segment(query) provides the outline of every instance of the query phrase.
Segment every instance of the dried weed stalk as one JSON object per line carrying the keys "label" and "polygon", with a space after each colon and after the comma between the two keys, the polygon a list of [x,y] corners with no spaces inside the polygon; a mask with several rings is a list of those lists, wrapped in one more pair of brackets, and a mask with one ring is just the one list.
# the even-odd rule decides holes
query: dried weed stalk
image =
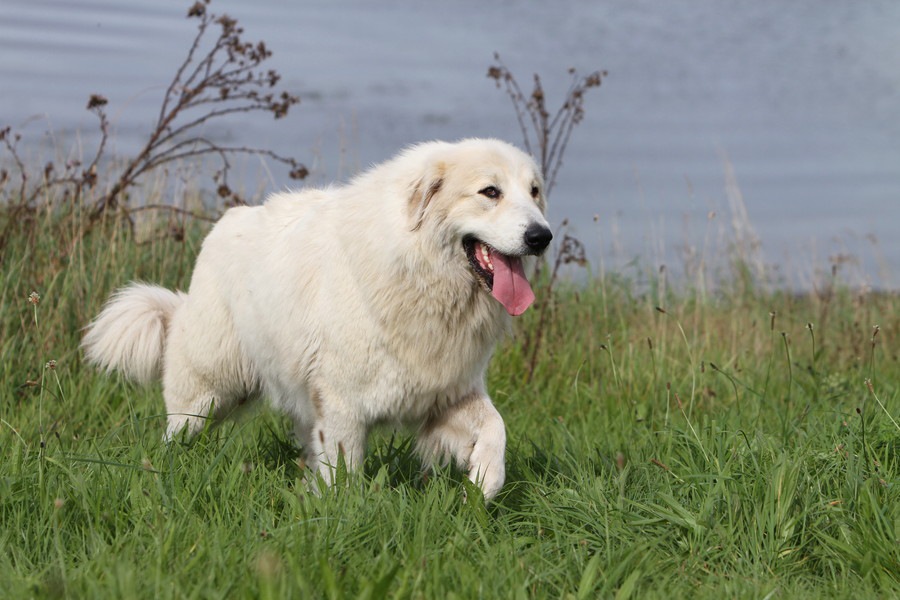
{"label": "dried weed stalk", "polygon": [[584,119],[584,97],[589,89],[600,86],[607,71],[595,71],[585,76],[579,76],[574,68],[568,69],[572,80],[560,107],[551,115],[546,104],[546,98],[539,74],[534,74],[534,83],[531,93],[526,96],[515,77],[501,60],[499,54],[494,53],[496,64],[489,67],[487,77],[494,79],[498,88],[503,87],[514,107],[526,150],[539,159],[548,195],[554,187],[566,148],[575,126]]}
{"label": "dried weed stalk", "polygon": [[[545,300],[540,304],[538,321],[534,330],[525,334],[523,345],[526,354],[529,354],[528,370],[525,381],[530,384],[536,368],[538,355],[550,312],[554,308],[553,295],[553,290],[558,278],[560,269],[563,265],[575,264],[581,267],[587,266],[587,262],[584,245],[576,238],[568,234],[565,229],[568,225],[568,220],[564,220],[561,225],[562,237],[557,250],[549,280],[546,285]],[[558,239],[560,231],[558,231],[556,236]]]}
{"label": "dried weed stalk", "polygon": [[[130,209],[121,201],[142,177],[164,166],[213,156],[220,164],[213,176],[218,196],[231,205],[244,202],[228,185],[229,157],[239,154],[263,156],[289,166],[291,178],[304,179],[308,173],[306,168],[294,159],[263,149],[222,144],[206,137],[202,130],[211,123],[233,114],[262,112],[271,114],[277,119],[284,117],[299,98],[285,91],[274,90],[281,77],[276,71],[260,66],[272,55],[265,42],[246,42],[236,20],[226,15],[216,15],[208,10],[209,0],[199,0],[188,9],[187,17],[198,21],[197,33],[187,54],[167,88],[155,123],[140,151],[116,169],[104,156],[109,135],[109,122],[105,110],[108,100],[100,94],[91,94],[86,108],[98,117],[101,138],[90,162],[69,161],[61,169],[49,162],[33,184],[16,148],[21,136],[7,128],[0,130],[0,140],[18,173],[19,186],[7,195],[3,208],[6,223],[0,235],[0,251],[4,248],[13,229],[21,225],[23,217],[35,212],[46,198],[55,198],[87,209],[80,236],[86,235],[105,215],[120,207],[127,218]],[[111,182],[103,192],[97,190],[100,169],[110,164],[103,180]],[[13,177],[7,170],[0,172],[0,193]],[[189,214],[174,206],[154,205],[158,208]],[[210,31],[216,32],[214,42],[207,44]],[[87,190],[96,191],[88,197]]]}
{"label": "dried weed stalk", "polygon": [[[495,81],[498,88],[503,87],[514,107],[526,150],[539,160],[547,196],[552,191],[569,141],[574,129],[584,118],[584,97],[588,90],[599,86],[607,75],[607,71],[595,71],[583,77],[570,67],[571,83],[564,97],[562,105],[552,115],[546,104],[546,98],[539,74],[533,76],[534,83],[530,94],[526,95],[514,76],[495,53],[496,64],[489,67],[487,76]],[[556,246],[557,250],[551,274],[545,285],[537,323],[534,330],[526,333],[524,340],[524,351],[530,355],[526,379],[530,382],[534,374],[538,354],[548,321],[548,315],[553,303],[553,291],[562,265],[573,263],[585,267],[587,263],[583,243],[565,231],[561,240]],[[539,262],[534,279],[539,277],[544,263]],[[565,230],[569,222],[565,219],[560,229]]]}

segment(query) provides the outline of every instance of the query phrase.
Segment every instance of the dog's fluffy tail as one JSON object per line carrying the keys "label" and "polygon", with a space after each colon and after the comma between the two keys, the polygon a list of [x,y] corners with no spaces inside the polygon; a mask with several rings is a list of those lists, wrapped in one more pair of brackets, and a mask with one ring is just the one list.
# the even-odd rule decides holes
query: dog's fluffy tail
{"label": "dog's fluffy tail", "polygon": [[182,304],[186,296],[182,293],[170,291],[162,287],[140,283],[133,283],[113,294],[97,317],[86,329],[82,344],[87,360],[108,372],[118,370],[128,378],[140,383],[147,383],[160,378],[168,328],[175,310]]}

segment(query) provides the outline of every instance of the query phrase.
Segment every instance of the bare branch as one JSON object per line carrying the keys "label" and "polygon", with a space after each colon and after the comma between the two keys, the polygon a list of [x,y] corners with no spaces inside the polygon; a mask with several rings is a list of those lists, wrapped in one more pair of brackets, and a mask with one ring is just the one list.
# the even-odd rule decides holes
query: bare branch
{"label": "bare branch", "polygon": [[[533,78],[533,87],[530,95],[526,97],[514,76],[502,62],[499,55],[494,53],[496,64],[489,67],[487,75],[496,81],[497,87],[503,86],[514,107],[526,150],[539,161],[545,181],[548,196],[555,185],[564,153],[575,126],[583,120],[584,110],[583,106],[584,96],[588,89],[599,86],[607,75],[606,71],[596,71],[584,77],[579,77],[574,69],[570,69],[572,81],[567,91],[562,105],[551,115],[546,106],[546,99],[539,75],[535,74]],[[532,142],[532,134],[536,137],[536,141]]]}
{"label": "bare branch", "polygon": [[[264,42],[250,43],[241,40],[242,31],[235,20],[226,15],[218,16],[207,11],[207,2],[196,2],[188,12],[188,17],[199,18],[198,31],[185,60],[179,67],[166,93],[156,126],[142,150],[124,169],[107,194],[96,203],[91,218],[92,222],[98,220],[108,209],[116,206],[120,194],[133,185],[140,176],[173,160],[185,160],[211,154],[217,154],[222,162],[222,172],[226,173],[229,167],[227,155],[234,152],[263,155],[291,166],[292,177],[304,177],[308,171],[295,160],[272,152],[246,148],[237,149],[219,146],[204,138],[190,134],[203,124],[232,114],[260,111],[271,113],[276,119],[285,116],[291,106],[299,102],[298,98],[286,92],[260,94],[259,89],[273,87],[281,77],[274,71],[260,71],[258,66],[272,55]],[[219,24],[221,29],[210,50],[193,64],[202,40],[211,24]],[[179,118],[188,111],[203,106],[215,107],[199,116],[179,124]]]}
{"label": "bare branch", "polygon": [[[513,75],[495,53],[496,64],[489,67],[487,75],[496,81],[497,87],[503,86],[514,107],[526,150],[539,161],[545,183],[545,194],[549,196],[556,182],[567,146],[576,125],[580,123],[584,115],[584,95],[588,89],[599,86],[608,73],[604,71],[596,71],[583,78],[579,77],[574,69],[570,69],[572,81],[565,95],[563,103],[552,116],[546,107],[546,99],[540,77],[534,74],[532,93],[526,98]],[[572,263],[582,266],[587,264],[584,248],[580,241],[563,231],[562,241],[557,245],[556,256],[539,311],[539,318],[534,330],[526,332],[523,346],[525,353],[529,355],[527,381],[531,381],[537,365],[538,356],[549,313],[553,306],[553,292],[561,266]],[[538,262],[534,279],[538,280],[545,263]],[[536,144],[531,141],[532,132],[536,137]],[[568,221],[564,221],[561,227],[566,229]],[[538,149],[541,153],[537,156],[533,149]]]}
{"label": "bare branch", "polygon": [[[110,128],[106,112],[107,99],[98,94],[91,95],[86,108],[97,116],[100,139],[91,158],[84,168],[78,161],[70,161],[59,171],[51,162],[46,165],[40,178],[30,176],[16,148],[20,136],[0,128],[0,148],[10,156],[18,174],[19,188],[11,203],[6,195],[6,221],[0,234],[0,251],[4,248],[11,232],[22,223],[22,215],[31,215],[37,209],[33,205],[39,197],[54,198],[81,208],[89,189],[98,189],[101,179],[107,187],[97,196],[91,197],[87,217],[72,243],[70,249],[110,212],[120,206],[120,200],[147,174],[178,161],[193,161],[213,155],[219,164],[212,177],[217,193],[229,202],[243,201],[228,187],[227,176],[231,166],[230,157],[238,154],[264,157],[289,166],[291,178],[302,179],[309,175],[306,167],[295,159],[264,149],[219,144],[201,135],[202,129],[231,115],[263,112],[276,119],[284,117],[299,100],[295,95],[274,89],[282,77],[275,70],[263,68],[263,63],[273,55],[264,41],[248,42],[243,39],[243,30],[233,18],[208,11],[210,0],[198,0],[187,10],[187,18],[197,19],[197,30],[184,58],[178,66],[165,91],[156,120],[139,151],[125,161],[105,161]],[[0,168],[0,189],[4,191],[11,174]],[[126,207],[118,215],[130,221],[130,213],[137,209]],[[180,215],[198,217],[193,213],[173,210]]]}

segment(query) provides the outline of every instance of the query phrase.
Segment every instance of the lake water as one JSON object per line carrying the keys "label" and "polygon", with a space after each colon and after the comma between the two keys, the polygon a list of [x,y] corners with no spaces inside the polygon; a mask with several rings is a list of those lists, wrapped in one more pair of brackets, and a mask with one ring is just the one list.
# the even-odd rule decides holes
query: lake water
{"label": "lake water", "polygon": [[[415,141],[492,135],[519,143],[519,130],[507,98],[485,75],[496,50],[524,85],[540,72],[553,105],[568,84],[567,68],[608,70],[609,78],[587,97],[585,121],[575,130],[551,203],[551,217],[557,225],[566,217],[596,266],[624,269],[635,256],[651,268],[665,263],[675,271],[692,255],[719,256],[736,237],[759,236],[762,260],[793,286],[807,287],[836,260],[853,283],[895,288],[900,265],[900,83],[900,1],[648,0],[529,2],[523,0],[419,2],[404,0],[322,2],[213,0],[212,10],[236,16],[250,40],[264,39],[275,54],[269,64],[285,76],[281,84],[302,97],[286,121],[270,121],[261,115],[228,123],[209,133],[236,143],[266,147],[295,156],[312,168],[314,184],[343,178]],[[150,127],[165,87],[193,38],[195,21],[184,19],[189,2],[166,0],[1,0],[0,17],[0,121],[24,133],[23,147],[89,153],[96,138],[94,118],[83,108],[90,93],[105,94],[114,123],[114,151],[132,153]],[[240,169],[240,186],[247,190],[274,189],[290,184],[281,172],[249,164]],[[741,197],[753,231],[731,225]]]}

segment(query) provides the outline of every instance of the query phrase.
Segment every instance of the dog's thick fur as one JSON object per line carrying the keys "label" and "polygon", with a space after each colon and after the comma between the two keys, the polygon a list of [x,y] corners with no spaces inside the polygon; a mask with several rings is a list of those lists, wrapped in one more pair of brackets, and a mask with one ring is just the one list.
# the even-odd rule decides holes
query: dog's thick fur
{"label": "dog's thick fur", "polygon": [[[168,417],[167,440],[184,429],[189,435],[201,429],[207,417],[218,419],[262,395],[292,418],[308,464],[330,482],[340,453],[350,468],[362,464],[368,429],[378,422],[401,422],[418,430],[418,449],[427,463],[455,458],[491,499],[504,482],[505,428],[486,391],[485,372],[496,342],[509,330],[510,314],[520,314],[533,299],[520,262],[544,250],[550,239],[540,172],[531,158],[503,141],[472,139],[457,143],[432,142],[414,146],[342,187],[275,194],[263,206],[230,208],[204,241],[187,295],[136,282],[114,294],[87,331],[83,343],[87,360],[143,383],[162,376]],[[495,280],[501,264],[506,265],[505,284]]]}

